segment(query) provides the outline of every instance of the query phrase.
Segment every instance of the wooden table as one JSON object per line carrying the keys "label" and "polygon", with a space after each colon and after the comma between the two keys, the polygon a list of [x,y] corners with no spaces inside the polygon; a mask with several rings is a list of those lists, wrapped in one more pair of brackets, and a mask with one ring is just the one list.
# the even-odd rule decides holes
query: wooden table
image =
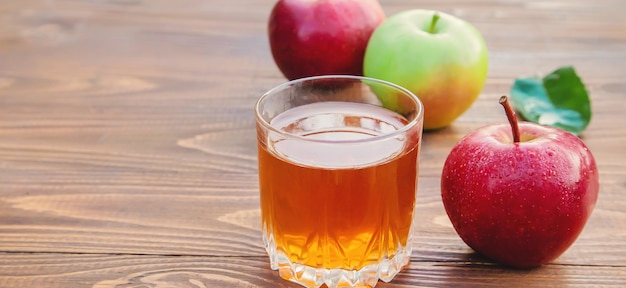
{"label": "wooden table", "polygon": [[[230,0],[90,0],[9,0],[0,2],[0,287],[295,287],[271,270],[261,242],[253,104],[264,91],[285,80],[272,61],[266,34],[266,21],[274,1]],[[391,284],[381,283],[378,287],[440,286],[626,286],[626,92],[626,2],[616,0],[527,1],[523,0],[435,1],[381,0],[387,15],[411,8],[439,9],[469,20],[483,33],[490,51],[490,70],[486,87],[473,107],[448,128],[424,134],[417,211],[416,247],[411,263]],[[460,137],[484,124],[507,121],[496,99],[508,93],[515,78],[550,72],[562,65],[574,65],[590,90],[593,106],[593,121],[581,137],[597,158],[602,186],[595,211],[576,243],[555,262],[527,272],[503,268],[475,254],[457,237],[444,211],[439,190],[440,173],[447,154]]]}

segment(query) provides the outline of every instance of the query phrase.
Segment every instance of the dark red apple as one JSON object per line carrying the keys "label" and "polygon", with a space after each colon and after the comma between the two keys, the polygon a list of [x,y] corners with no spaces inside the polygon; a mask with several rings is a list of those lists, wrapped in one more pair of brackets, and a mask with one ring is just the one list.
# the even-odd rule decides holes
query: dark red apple
{"label": "dark red apple", "polygon": [[524,122],[518,123],[504,95],[500,101],[507,111],[510,124],[492,125],[480,128],[463,137],[451,151],[445,162],[441,182],[442,199],[447,213],[457,233],[467,245],[476,251],[500,263],[519,268],[529,268],[538,266],[556,259],[575,241],[585,225],[595,205],[599,189],[599,178],[595,160],[590,151],[577,136],[560,129]]}
{"label": "dark red apple", "polygon": [[270,15],[268,28],[269,40],[273,57],[278,67],[287,79],[291,80],[304,77],[331,74],[354,75],[362,75],[364,54],[369,39],[373,31],[385,18],[382,8],[377,0],[279,0],[275,5]]}

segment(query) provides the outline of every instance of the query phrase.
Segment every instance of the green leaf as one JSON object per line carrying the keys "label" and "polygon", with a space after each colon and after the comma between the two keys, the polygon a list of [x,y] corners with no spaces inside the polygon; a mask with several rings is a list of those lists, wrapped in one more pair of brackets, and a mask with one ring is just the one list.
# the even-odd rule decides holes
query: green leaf
{"label": "green leaf", "polygon": [[544,125],[560,128],[578,135],[587,127],[591,119],[591,107],[588,93],[584,85],[572,66],[566,66],[558,69],[542,78],[534,77],[516,79],[511,91],[511,98],[516,109],[525,120]]}

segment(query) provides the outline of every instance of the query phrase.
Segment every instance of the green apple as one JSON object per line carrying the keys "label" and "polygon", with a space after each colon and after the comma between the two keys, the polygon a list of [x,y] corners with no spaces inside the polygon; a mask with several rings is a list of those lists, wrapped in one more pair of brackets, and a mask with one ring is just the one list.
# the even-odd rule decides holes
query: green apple
{"label": "green apple", "polygon": [[[392,82],[408,89],[420,98],[424,106],[424,129],[436,129],[448,126],[469,108],[479,95],[486,80],[488,68],[488,55],[486,45],[480,32],[471,24],[457,17],[437,11],[415,9],[402,12],[389,17],[377,27],[369,40],[364,57],[364,75]],[[379,95],[384,105],[392,105],[393,99],[385,99],[385,95]]]}

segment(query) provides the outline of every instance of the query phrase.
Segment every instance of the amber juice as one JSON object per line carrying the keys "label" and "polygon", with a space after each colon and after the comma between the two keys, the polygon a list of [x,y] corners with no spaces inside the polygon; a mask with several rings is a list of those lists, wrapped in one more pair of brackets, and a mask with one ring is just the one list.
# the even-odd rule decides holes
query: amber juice
{"label": "amber juice", "polygon": [[420,133],[406,133],[392,138],[381,138],[383,134],[392,133],[406,125],[407,120],[396,113],[374,105],[344,102],[325,102],[304,105],[284,112],[273,119],[270,125],[275,128],[298,136],[294,137],[273,136],[266,133],[259,133],[259,170],[262,220],[265,244],[275,269],[284,262],[296,263],[316,268],[331,269],[356,270],[394,257],[401,252],[405,264],[408,259],[406,248],[410,239],[412,218],[416,195]]}

